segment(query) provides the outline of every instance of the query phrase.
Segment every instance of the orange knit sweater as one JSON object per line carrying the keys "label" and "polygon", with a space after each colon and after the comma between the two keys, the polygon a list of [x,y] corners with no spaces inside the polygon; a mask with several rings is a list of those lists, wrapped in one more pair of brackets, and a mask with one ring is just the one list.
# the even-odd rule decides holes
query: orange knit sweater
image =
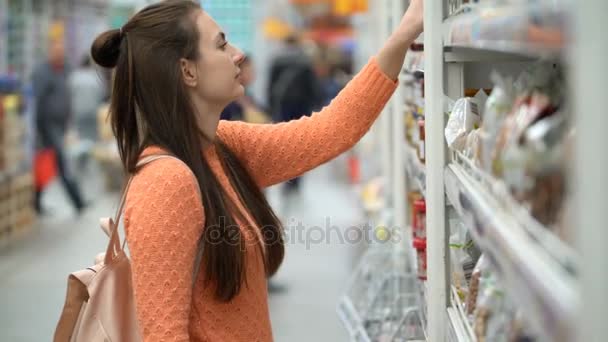
{"label": "orange knit sweater", "polygon": [[[198,241],[204,227],[204,208],[192,172],[181,162],[171,159],[161,159],[146,166],[135,176],[128,194],[125,210],[125,227],[133,268],[133,281],[138,319],[144,341],[211,341],[220,342],[243,341],[273,341],[267,298],[267,281],[257,235],[242,227],[244,238],[255,243],[247,243],[246,283],[239,294],[229,303],[216,301],[212,287],[203,285],[204,264],[192,289],[192,270]],[[218,135],[243,163],[259,186],[265,187],[291,179],[332,159],[352,147],[368,130],[396,88],[396,82],[388,78],[379,68],[373,58],[368,64],[345,88],[329,106],[312,116],[282,124],[250,124],[239,122],[219,122]],[[215,149],[210,148],[202,152],[221,183],[235,202],[239,201],[220,165]],[[145,150],[143,155],[158,153],[160,149],[152,147]]]}

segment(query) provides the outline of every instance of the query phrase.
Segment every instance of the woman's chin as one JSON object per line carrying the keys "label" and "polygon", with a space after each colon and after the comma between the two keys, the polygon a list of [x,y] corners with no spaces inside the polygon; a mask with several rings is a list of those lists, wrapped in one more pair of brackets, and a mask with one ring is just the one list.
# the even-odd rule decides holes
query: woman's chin
{"label": "woman's chin", "polygon": [[245,95],[245,89],[243,85],[242,84],[238,84],[237,89],[237,98],[239,98]]}

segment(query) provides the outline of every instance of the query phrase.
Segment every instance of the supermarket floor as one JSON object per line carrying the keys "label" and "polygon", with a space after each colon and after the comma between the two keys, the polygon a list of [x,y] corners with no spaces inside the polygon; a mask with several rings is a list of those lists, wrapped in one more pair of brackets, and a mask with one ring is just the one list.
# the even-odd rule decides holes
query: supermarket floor
{"label": "supermarket floor", "polygon": [[[65,294],[66,278],[70,271],[88,266],[95,254],[103,249],[106,239],[97,225],[97,217],[111,214],[116,204],[116,195],[105,194],[95,197],[90,194],[104,194],[100,175],[88,174],[85,179],[95,179],[83,185],[89,198],[93,200],[91,208],[82,217],[75,219],[61,188],[55,183],[44,196],[44,203],[52,214],[38,222],[37,226],[27,238],[0,250],[0,340],[10,342],[37,342],[50,340]],[[336,313],[336,304],[345,287],[349,275],[362,247],[335,243],[320,243],[307,247],[304,242],[290,242],[287,247],[285,262],[275,278],[276,285],[286,286],[286,291],[271,295],[270,304],[275,341],[348,341],[347,334],[342,326]],[[295,218],[307,227],[324,226],[328,217],[336,227],[345,227],[360,222],[362,218],[352,191],[339,174],[343,164],[339,160],[311,172],[304,178],[300,195],[285,198],[279,187],[268,189],[268,197],[282,218]]]}

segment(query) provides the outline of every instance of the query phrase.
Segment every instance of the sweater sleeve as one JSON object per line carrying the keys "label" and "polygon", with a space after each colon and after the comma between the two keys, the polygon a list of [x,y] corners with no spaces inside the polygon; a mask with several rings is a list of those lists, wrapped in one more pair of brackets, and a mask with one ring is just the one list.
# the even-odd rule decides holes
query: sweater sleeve
{"label": "sweater sleeve", "polygon": [[264,187],[279,183],[296,177],[336,157],[356,144],[370,128],[396,88],[396,82],[388,78],[380,69],[375,59],[372,59],[363,69],[340,93],[327,107],[309,117],[305,117],[287,123],[275,124],[254,124],[220,121],[218,135],[238,157],[256,181],[259,186]]}
{"label": "sweater sleeve", "polygon": [[144,341],[189,341],[189,320],[191,307],[193,267],[198,241],[204,222],[202,202],[198,194],[196,181],[190,170],[178,161],[170,159],[160,159],[143,168],[134,179],[128,194],[127,205],[125,211],[125,227],[128,245],[132,262],[132,273],[137,315],[141,335]]}

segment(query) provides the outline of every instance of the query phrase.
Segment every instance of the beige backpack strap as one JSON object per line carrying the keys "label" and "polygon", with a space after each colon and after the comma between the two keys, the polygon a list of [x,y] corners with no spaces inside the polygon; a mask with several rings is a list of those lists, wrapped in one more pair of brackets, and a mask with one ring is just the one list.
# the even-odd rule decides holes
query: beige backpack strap
{"label": "beige backpack strap", "polygon": [[[121,245],[118,229],[125,204],[128,191],[133,179],[133,175],[131,175],[128,180],[120,200],[118,208],[113,219],[102,219],[101,223],[103,230],[109,235],[110,240],[106,250],[104,263],[108,264],[123,250],[126,242],[126,237]],[[138,170],[147,165],[159,159],[168,158],[172,158],[178,160],[183,163],[179,158],[168,154],[159,154],[146,157],[142,159],[137,163],[136,168]]]}

